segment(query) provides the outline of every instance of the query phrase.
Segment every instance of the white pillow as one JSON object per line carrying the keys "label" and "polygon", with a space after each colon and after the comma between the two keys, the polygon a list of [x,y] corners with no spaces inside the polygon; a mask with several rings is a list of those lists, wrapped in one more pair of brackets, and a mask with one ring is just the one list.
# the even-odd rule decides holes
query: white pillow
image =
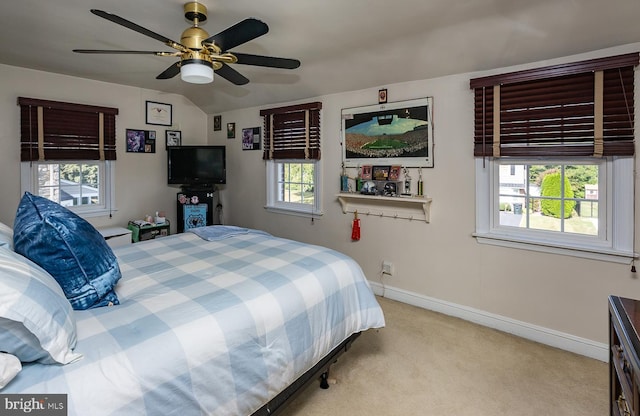
{"label": "white pillow", "polygon": [[13,249],[13,229],[5,224],[4,223],[0,223],[0,247],[8,247],[9,249]]}
{"label": "white pillow", "polygon": [[66,364],[78,359],[82,355],[72,351],[76,344],[76,330],[75,317],[70,304],[57,282],[44,270],[28,259],[5,247],[0,247],[0,351],[15,355],[23,362],[36,361],[47,364],[59,363]]}
{"label": "white pillow", "polygon": [[20,361],[17,357],[10,354],[0,352],[0,389],[4,388],[21,370],[22,368]]}

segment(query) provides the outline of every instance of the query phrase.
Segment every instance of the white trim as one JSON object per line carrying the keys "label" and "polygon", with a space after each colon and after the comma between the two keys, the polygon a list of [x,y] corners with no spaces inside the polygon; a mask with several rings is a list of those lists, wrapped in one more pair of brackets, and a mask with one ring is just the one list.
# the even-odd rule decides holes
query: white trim
{"label": "white trim", "polygon": [[[104,203],[97,206],[87,206],[67,207],[73,212],[83,218],[105,216],[109,216],[118,211],[116,204],[115,179],[115,161],[107,160],[103,161],[77,161],[77,163],[97,163],[102,165],[100,185],[102,193],[104,197]],[[32,162],[20,162],[20,178],[21,196],[26,192],[35,193],[37,175],[34,174],[36,167],[34,167]],[[42,163],[66,163],[58,161],[46,161]],[[68,163],[74,163],[73,160]]]}
{"label": "white trim", "polygon": [[324,213],[322,212],[318,212],[310,210],[305,211],[298,209],[289,209],[281,207],[264,206],[265,210],[275,213],[292,215],[297,216],[306,217],[321,218]]}
{"label": "white trim", "polygon": [[607,344],[602,343],[521,321],[473,308],[437,299],[412,292],[370,281],[369,282],[375,294],[404,303],[458,318],[484,326],[495,329],[550,346],[575,353],[605,362],[609,361],[609,348]]}
{"label": "white trim", "polygon": [[635,224],[634,217],[635,185],[634,187],[635,167],[635,157],[619,157],[614,159],[612,169],[614,182],[611,186],[613,187],[613,204],[612,233],[617,237],[613,239],[613,248],[620,251],[627,251],[632,252],[634,249],[634,226],[629,226]]}
{"label": "white trim", "polygon": [[[512,230],[505,227],[500,227],[495,218],[497,198],[496,184],[499,164],[491,158],[475,158],[476,186],[476,231],[472,235],[477,238],[478,243],[564,255],[627,264],[639,256],[633,251],[634,227],[628,224],[634,224],[634,171],[635,157],[618,157],[609,159],[601,165],[600,171],[602,182],[606,191],[601,202],[600,212],[601,232],[599,237],[579,237],[567,235],[554,235],[548,232],[533,230]],[[553,163],[566,163],[571,161],[553,160]],[[514,159],[514,163],[530,163],[519,161]]]}
{"label": "white trim", "polygon": [[[314,160],[282,159],[284,160],[266,160],[266,204],[264,207],[267,211],[271,212],[309,217],[319,217],[323,215],[322,204],[322,190],[320,161]],[[278,180],[277,167],[279,163],[309,163],[314,165],[314,205],[309,204],[282,202],[278,201],[277,190],[277,182]]]}
{"label": "white trim", "polygon": [[559,255],[564,255],[623,264],[631,264],[632,260],[638,258],[638,254],[630,251],[624,251],[600,248],[573,246],[563,246],[555,242],[546,242],[542,240],[529,240],[510,236],[495,234],[491,234],[471,233],[475,237],[478,243],[540,252]]}

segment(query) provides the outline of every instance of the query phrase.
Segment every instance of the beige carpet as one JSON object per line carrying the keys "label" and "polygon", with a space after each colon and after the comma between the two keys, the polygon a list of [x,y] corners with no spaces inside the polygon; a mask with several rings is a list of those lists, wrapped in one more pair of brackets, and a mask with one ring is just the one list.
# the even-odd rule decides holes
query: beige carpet
{"label": "beige carpet", "polygon": [[608,365],[602,362],[546,346],[461,320],[379,297],[380,303],[385,312],[387,326],[382,330],[365,332],[332,368],[331,376],[338,383],[323,391],[315,384],[305,390],[284,412],[284,416],[371,415],[469,415],[478,416],[517,415],[521,416],[562,415],[600,416],[608,414]]}

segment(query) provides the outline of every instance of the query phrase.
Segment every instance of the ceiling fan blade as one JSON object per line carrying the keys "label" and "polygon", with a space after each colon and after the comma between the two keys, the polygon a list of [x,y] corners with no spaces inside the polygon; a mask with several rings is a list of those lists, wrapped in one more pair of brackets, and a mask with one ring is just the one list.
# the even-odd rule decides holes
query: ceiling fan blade
{"label": "ceiling fan blade", "polygon": [[83,49],[75,49],[72,51],[77,53],[92,54],[144,54],[160,56],[175,56],[175,54],[171,52],[149,51],[141,51],[119,50],[105,50]]}
{"label": "ceiling fan blade", "polygon": [[180,73],[180,61],[176,62],[170,66],[164,71],[155,78],[157,79],[169,79],[174,77],[178,74]]}
{"label": "ceiling fan blade", "polygon": [[114,14],[95,9],[91,9],[92,13],[98,16],[130,29],[164,43],[167,45],[176,49],[184,49],[184,46],[172,40],[134,23],[128,20],[118,16]]}
{"label": "ceiling fan blade", "polygon": [[249,41],[254,39],[267,33],[269,29],[266,23],[254,18],[248,18],[203,41],[203,43],[215,43],[224,52]]}
{"label": "ceiling fan blade", "polygon": [[250,79],[248,79],[234,69],[227,65],[222,62],[222,67],[214,72],[224,78],[236,85],[244,85],[248,83]]}
{"label": "ceiling fan blade", "polygon": [[237,63],[240,64],[287,69],[297,69],[300,65],[300,61],[295,59],[282,58],[258,55],[239,53],[233,52],[233,55],[237,57]]}

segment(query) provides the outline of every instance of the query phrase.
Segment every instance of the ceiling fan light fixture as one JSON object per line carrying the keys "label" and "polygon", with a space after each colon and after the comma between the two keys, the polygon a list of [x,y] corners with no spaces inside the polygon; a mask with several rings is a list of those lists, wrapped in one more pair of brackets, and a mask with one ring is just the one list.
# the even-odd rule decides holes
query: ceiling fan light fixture
{"label": "ceiling fan light fixture", "polygon": [[180,70],[182,80],[189,83],[202,84],[211,83],[214,78],[214,71],[211,63],[203,60],[184,60],[181,65]]}

